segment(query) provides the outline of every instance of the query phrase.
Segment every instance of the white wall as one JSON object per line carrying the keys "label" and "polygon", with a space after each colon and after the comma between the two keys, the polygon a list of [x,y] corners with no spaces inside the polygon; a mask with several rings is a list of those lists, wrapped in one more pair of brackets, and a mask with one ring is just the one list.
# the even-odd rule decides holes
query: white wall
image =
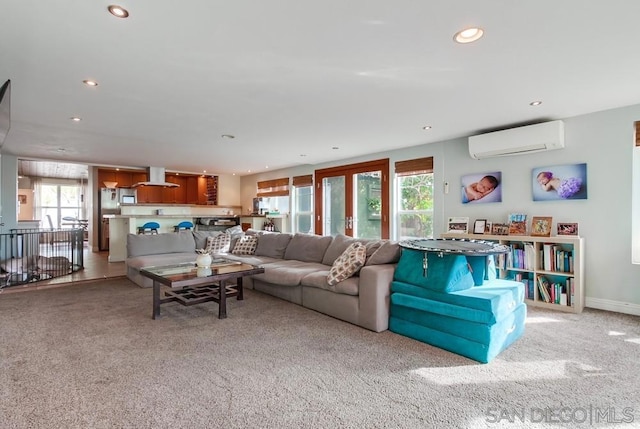
{"label": "white wall", "polygon": [[[640,105],[626,107],[565,119],[565,149],[527,155],[475,160],[468,155],[466,138],[419,146],[313,166],[306,166],[241,177],[241,199],[244,210],[251,207],[251,200],[256,194],[256,181],[312,173],[316,169],[389,157],[392,170],[395,161],[434,155],[434,172],[436,185],[434,231],[444,233],[447,216],[461,216],[498,222],[506,222],[509,213],[520,212],[533,216],[553,216],[554,229],[556,222],[578,222],[580,236],[584,237],[586,306],[640,315],[640,266],[631,264],[632,153],[634,142],[634,122],[640,119]],[[531,170],[537,167],[578,163],[587,163],[588,200],[532,201]],[[462,175],[500,171],[503,179],[502,203],[461,204],[460,183]],[[444,182],[450,182],[449,193],[444,195]],[[390,193],[393,199],[393,183]]]}
{"label": "white wall", "polygon": [[232,175],[218,175],[218,206],[241,206],[240,195],[238,191],[240,188],[240,177]]}

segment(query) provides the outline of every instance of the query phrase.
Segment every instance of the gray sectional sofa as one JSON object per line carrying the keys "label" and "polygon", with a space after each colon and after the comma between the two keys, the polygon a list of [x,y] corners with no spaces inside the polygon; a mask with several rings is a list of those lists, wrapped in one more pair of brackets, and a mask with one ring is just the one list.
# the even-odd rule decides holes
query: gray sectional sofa
{"label": "gray sectional sofa", "polygon": [[[266,272],[245,279],[244,286],[275,296],[376,332],[387,330],[389,319],[389,303],[390,289],[395,267],[400,255],[400,249],[397,243],[387,240],[359,240],[341,235],[335,237],[304,234],[264,233],[249,230],[247,234],[254,234],[258,237],[255,253],[250,255],[237,255],[230,252],[220,255],[226,258],[242,261],[263,267]],[[151,280],[140,275],[140,268],[147,266],[153,266],[184,262],[194,262],[197,255],[195,250],[206,247],[207,237],[218,232],[182,231],[181,232],[152,235],[129,235],[127,239],[127,277],[142,287],[152,287]],[[333,263],[354,240],[366,244],[367,255],[365,264],[357,274],[333,285],[328,284],[327,278]],[[232,239],[231,251],[236,240]]]}

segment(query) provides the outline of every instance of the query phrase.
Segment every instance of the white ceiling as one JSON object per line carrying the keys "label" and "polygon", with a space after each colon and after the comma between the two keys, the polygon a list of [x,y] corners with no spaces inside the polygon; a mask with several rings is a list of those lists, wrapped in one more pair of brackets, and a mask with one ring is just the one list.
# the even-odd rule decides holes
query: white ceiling
{"label": "white ceiling", "polygon": [[[127,0],[119,3],[131,12],[129,19],[118,19],[107,13],[108,2],[66,0],[50,1],[22,0],[3,2],[0,18],[0,83],[12,79],[12,127],[1,151],[23,158],[133,167],[160,166],[172,171],[244,174],[304,164],[313,164],[481,133],[489,130],[559,118],[640,103],[639,0],[589,1],[580,0],[486,1],[291,0],[177,1],[157,0]],[[467,46],[452,41],[453,33],[470,25],[483,27],[486,37]],[[91,89],[82,84],[83,79],[97,79],[99,86]],[[72,115],[84,118],[79,124],[69,120]],[[528,104],[536,99],[544,102],[536,108]],[[236,135],[235,139],[222,139],[223,134]]]}

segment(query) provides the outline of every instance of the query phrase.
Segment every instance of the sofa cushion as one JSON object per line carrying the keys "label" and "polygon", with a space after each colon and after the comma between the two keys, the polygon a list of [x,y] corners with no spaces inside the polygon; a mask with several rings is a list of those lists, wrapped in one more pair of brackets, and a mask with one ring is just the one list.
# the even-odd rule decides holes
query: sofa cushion
{"label": "sofa cushion", "polygon": [[309,274],[326,268],[327,267],[318,263],[303,262],[295,260],[286,260],[284,259],[263,265],[265,272],[261,274],[254,275],[253,278],[267,283],[284,286],[296,286],[300,285],[302,279]]}
{"label": "sofa cushion", "polygon": [[239,255],[254,255],[257,245],[257,236],[250,236],[246,235],[239,238],[236,242],[231,252],[232,254]]}
{"label": "sofa cushion", "polygon": [[231,235],[226,233],[222,233],[215,236],[211,236],[207,238],[207,242],[205,252],[211,254],[216,254],[225,253],[229,252],[231,239]]}
{"label": "sofa cushion", "polygon": [[363,244],[358,242],[354,242],[347,247],[347,248],[334,262],[327,278],[328,285],[334,285],[352,276],[364,265],[366,258],[366,246]]}
{"label": "sofa cushion", "polygon": [[214,237],[223,233],[220,231],[192,231],[195,242],[196,249],[204,249],[207,245],[207,237]]}
{"label": "sofa cushion", "polygon": [[296,260],[304,262],[314,262],[321,263],[327,249],[333,238],[330,236],[322,236],[307,234],[296,233],[289,243],[285,252],[284,259],[292,260]]}
{"label": "sofa cushion", "polygon": [[316,271],[305,276],[301,281],[302,286],[312,287],[331,291],[335,293],[356,296],[359,294],[359,283],[360,279],[358,276],[350,277],[333,285],[329,285],[327,280],[329,272],[327,269],[323,271]]}
{"label": "sofa cushion", "polygon": [[365,265],[373,265],[390,264],[394,264],[398,262],[400,257],[401,251],[399,244],[397,242],[386,240],[384,240],[371,256],[366,259]]}
{"label": "sofa cushion", "polygon": [[326,251],[323,258],[322,263],[326,265],[331,266],[334,262],[346,249],[349,245],[355,242],[359,242],[365,244],[366,248],[366,256],[367,258],[371,257],[376,250],[383,244],[383,240],[371,239],[360,239],[338,234],[333,239]]}
{"label": "sofa cushion", "polygon": [[258,240],[255,252],[255,256],[265,256],[282,259],[284,256],[288,245],[292,237],[290,234],[282,233],[272,233],[270,234],[264,234],[258,235]]}
{"label": "sofa cushion", "polygon": [[193,252],[195,261],[195,241],[191,231],[182,231],[175,233],[165,233],[150,235],[145,235],[127,234],[127,256],[131,257],[143,255],[148,255],[174,253]]}
{"label": "sofa cushion", "polygon": [[158,254],[152,255],[143,255],[129,258],[125,261],[127,266],[138,270],[145,267],[168,265],[190,262],[195,262],[197,255],[195,252],[181,253]]}

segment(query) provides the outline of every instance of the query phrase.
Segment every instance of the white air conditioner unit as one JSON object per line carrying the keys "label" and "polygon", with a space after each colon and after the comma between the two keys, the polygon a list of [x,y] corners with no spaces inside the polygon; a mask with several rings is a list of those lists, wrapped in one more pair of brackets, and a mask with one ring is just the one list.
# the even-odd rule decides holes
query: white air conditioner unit
{"label": "white air conditioner unit", "polygon": [[564,123],[560,120],[525,126],[493,132],[469,137],[468,142],[470,156],[475,159],[479,159],[492,157],[525,154],[544,151],[560,149],[564,148]]}

